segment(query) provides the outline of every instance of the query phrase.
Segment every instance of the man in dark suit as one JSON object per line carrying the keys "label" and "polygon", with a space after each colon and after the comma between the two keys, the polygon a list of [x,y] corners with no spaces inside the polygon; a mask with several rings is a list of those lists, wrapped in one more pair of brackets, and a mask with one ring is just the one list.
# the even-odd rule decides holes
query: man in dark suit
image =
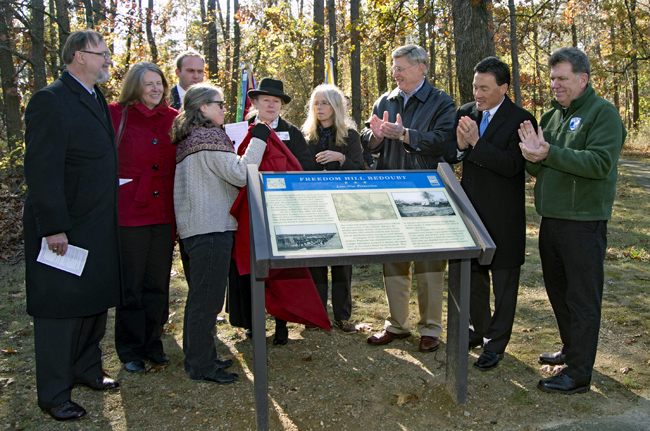
{"label": "man in dark suit", "polygon": [[[524,262],[525,246],[525,206],[524,173],[525,161],[519,149],[519,125],[526,120],[536,123],[534,117],[528,112],[514,104],[507,96],[510,80],[510,72],[507,65],[494,57],[489,57],[476,64],[473,85],[475,102],[465,104],[458,110],[455,121],[457,140],[448,147],[446,158],[449,163],[463,162],[462,186],[497,246],[494,258],[490,265],[479,265],[476,260],[472,260],[470,305],[470,349],[479,345],[483,346],[483,352],[473,365],[482,371],[496,367],[502,358],[512,332],[519,284],[520,268]],[[492,315],[490,307],[490,271],[495,299],[495,309]]]}
{"label": "man in dark suit", "polygon": [[173,108],[179,110],[182,106],[183,99],[187,90],[192,85],[203,82],[204,78],[204,70],[205,62],[203,57],[197,51],[189,50],[178,55],[176,59],[176,67],[175,72],[179,82],[170,89],[169,105]]}
{"label": "man in dark suit", "polygon": [[[61,52],[67,68],[54,83],[34,94],[27,107],[25,116],[26,130],[25,176],[28,188],[23,215],[26,269],[27,312],[34,317],[34,328],[38,405],[56,420],[78,419],[86,414],[86,409],[70,400],[74,384],[83,384],[95,390],[117,389],[119,382],[103,377],[100,343],[105,331],[108,308],[118,305],[121,295],[118,225],[118,161],[113,129],[107,104],[97,84],[105,81],[110,77],[111,55],[101,34],[91,30],[72,32]],[[38,252],[66,256],[70,244],[88,250],[87,260],[80,277],[37,261]]]}

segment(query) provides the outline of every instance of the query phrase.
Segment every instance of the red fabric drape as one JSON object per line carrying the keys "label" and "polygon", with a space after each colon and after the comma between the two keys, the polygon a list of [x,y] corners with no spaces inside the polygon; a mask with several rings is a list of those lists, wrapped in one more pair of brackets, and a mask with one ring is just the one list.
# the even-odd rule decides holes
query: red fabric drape
{"label": "red fabric drape", "polygon": [[[268,313],[280,319],[312,326],[318,326],[329,331],[330,327],[330,321],[321,301],[308,268],[270,269],[269,276],[265,280],[265,292],[266,308]],[[250,274],[250,229],[249,212],[247,196],[247,187],[243,187],[240,192],[232,207],[230,212],[238,221],[238,226],[233,254],[240,275]],[[302,170],[298,161],[273,131],[267,140],[267,147],[259,167],[259,171],[272,171],[277,172]],[[251,131],[255,124],[251,124],[247,136],[238,148],[238,154],[243,156],[252,137]]]}

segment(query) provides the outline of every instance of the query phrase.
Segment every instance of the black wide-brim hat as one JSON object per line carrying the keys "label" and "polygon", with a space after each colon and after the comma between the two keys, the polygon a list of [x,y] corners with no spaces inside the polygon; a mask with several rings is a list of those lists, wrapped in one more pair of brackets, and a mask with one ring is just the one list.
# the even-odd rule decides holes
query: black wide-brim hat
{"label": "black wide-brim hat", "polygon": [[261,95],[268,95],[280,98],[285,104],[291,102],[291,97],[285,94],[283,90],[283,81],[277,80],[270,78],[263,78],[260,82],[257,89],[251,90],[247,93],[249,97],[254,98]]}

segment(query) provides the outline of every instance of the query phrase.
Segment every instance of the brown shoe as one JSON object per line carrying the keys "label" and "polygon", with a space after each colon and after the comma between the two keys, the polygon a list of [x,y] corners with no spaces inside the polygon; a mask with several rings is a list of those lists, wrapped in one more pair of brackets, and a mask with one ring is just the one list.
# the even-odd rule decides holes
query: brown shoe
{"label": "brown shoe", "polygon": [[345,333],[355,333],[356,329],[355,324],[347,320],[338,320],[334,322],[336,323],[335,324],[339,329]]}
{"label": "brown shoe", "polygon": [[73,420],[78,419],[86,415],[86,410],[81,406],[73,401],[69,400],[57,406],[48,409],[44,409],[50,416],[56,420],[61,421]]}
{"label": "brown shoe", "polygon": [[436,351],[439,347],[439,340],[437,337],[427,336],[421,336],[419,346],[419,352],[431,352]]}
{"label": "brown shoe", "polygon": [[380,334],[376,334],[368,338],[367,342],[372,345],[385,345],[391,343],[395,339],[403,339],[408,337],[412,334],[408,333],[397,334],[386,330]]}

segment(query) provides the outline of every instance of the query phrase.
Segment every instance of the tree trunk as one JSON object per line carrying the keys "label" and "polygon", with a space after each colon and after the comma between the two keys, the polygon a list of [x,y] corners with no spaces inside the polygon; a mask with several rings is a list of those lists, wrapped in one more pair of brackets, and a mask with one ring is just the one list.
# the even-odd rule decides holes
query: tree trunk
{"label": "tree trunk", "polygon": [[206,62],[208,66],[208,75],[211,80],[218,80],[218,43],[217,38],[216,15],[216,0],[208,0],[207,5],[207,41],[208,46],[206,56]]}
{"label": "tree trunk", "polygon": [[10,171],[12,174],[15,170],[16,163],[20,155],[15,150],[21,145],[23,132],[20,108],[20,94],[18,88],[18,77],[10,50],[14,49],[13,42],[13,20],[12,7],[6,1],[0,4],[0,76],[3,98],[2,120],[6,128],[7,142],[7,151],[10,156]]}
{"label": "tree trunk", "polygon": [[51,75],[56,79],[59,75],[57,50],[53,48],[56,46],[57,36],[55,21],[56,14],[55,9],[55,4],[54,0],[48,0],[48,9],[49,13],[48,20],[49,45],[48,49],[49,57],[49,67]]}
{"label": "tree trunk", "polygon": [[516,28],[516,9],[514,0],[509,0],[508,4],[510,12],[510,40],[511,52],[512,74],[512,88],[516,105],[522,107],[522,102],[519,73],[518,52],[518,44]]}
{"label": "tree trunk", "polygon": [[94,27],[94,20],[93,15],[92,0],[83,0],[83,4],[85,13],[86,23],[87,28],[93,29]]}
{"label": "tree trunk", "polygon": [[351,43],[350,64],[351,82],[352,117],[357,126],[361,126],[362,122],[361,115],[361,66],[360,43],[360,38],[358,29],[359,21],[359,0],[350,0]]}
{"label": "tree trunk", "polygon": [[[225,31],[223,37],[226,49],[225,54],[226,61],[225,68],[226,71],[232,71],[231,47],[233,42],[231,39],[230,28],[231,16],[230,9],[230,0],[226,0],[226,26]],[[230,83],[230,80],[226,81]]]}
{"label": "tree trunk", "polygon": [[386,61],[386,49],[383,45],[377,48],[377,53],[375,56],[375,65],[377,77],[377,81],[378,93],[382,94],[388,91],[388,81]]}
{"label": "tree trunk", "polygon": [[157,64],[158,62],[158,52],[156,42],[153,33],[152,29],[153,13],[153,0],[148,0],[148,5],[146,11],[146,35],[150,50],[151,60],[152,63]]}
{"label": "tree trunk", "polygon": [[[620,112],[620,97],[618,81],[617,74],[615,71],[612,75],[613,100],[613,102],[618,112]],[[615,26],[613,22],[610,26],[610,41],[611,51],[614,52],[616,51],[616,44],[617,36],[615,30]]]}
{"label": "tree trunk", "polygon": [[93,20],[95,27],[101,22],[106,21],[106,9],[104,0],[92,0]]}
{"label": "tree trunk", "polygon": [[70,33],[69,4],[67,0],[55,0],[56,6],[56,17],[58,25],[59,45],[58,53],[60,57],[63,46],[64,46]]}
{"label": "tree trunk", "polygon": [[[329,53],[333,59],[333,69],[335,69],[330,72],[333,74],[335,84],[339,84],[338,67],[338,52],[336,20],[336,13],[335,0],[327,0],[327,13],[328,17],[329,37],[329,42],[330,48]],[[328,61],[330,60],[326,59]]]}
{"label": "tree trunk", "polygon": [[[228,106],[235,107],[237,102],[239,79],[240,75],[239,71],[240,57],[240,46],[241,40],[240,29],[238,21],[236,18],[239,10],[239,5],[238,0],[233,0],[233,18],[234,16],[233,25],[233,57],[230,83],[229,100]],[[229,120],[232,121],[237,111],[232,109],[229,112]]]}
{"label": "tree trunk", "polygon": [[461,105],[473,100],[472,86],[474,73],[473,68],[480,61],[491,54],[488,26],[488,0],[452,0],[452,14],[454,25],[454,38],[456,49],[456,68]]}
{"label": "tree trunk", "polygon": [[434,17],[431,16],[428,24],[429,36],[429,44],[428,48],[429,52],[429,63],[430,65],[428,73],[428,78],[433,87],[437,87],[437,80],[436,67],[437,63],[436,46],[436,37],[434,21]]}
{"label": "tree trunk", "polygon": [[314,87],[324,82],[324,61],[325,57],[324,52],[324,0],[314,0],[313,9],[313,30],[314,34],[313,45],[313,79],[312,86]]}
{"label": "tree trunk", "polygon": [[448,39],[446,44],[447,66],[448,90],[447,91],[451,98],[455,100],[454,81],[452,62],[451,42]]}
{"label": "tree trunk", "polygon": [[418,0],[417,5],[418,3],[418,12],[417,16],[418,26],[419,46],[420,46],[426,49],[427,44],[426,41],[426,28],[428,12],[425,6],[424,0]]}
{"label": "tree trunk", "polygon": [[31,0],[30,3],[32,15],[32,21],[30,35],[32,45],[31,60],[31,64],[34,81],[34,92],[39,90],[47,85],[44,39],[44,7],[43,0]]}
{"label": "tree trunk", "polygon": [[628,16],[631,32],[631,51],[632,53],[630,61],[631,78],[632,106],[631,122],[632,128],[636,129],[639,124],[639,111],[640,107],[639,96],[638,60],[637,53],[638,48],[637,31],[636,10],[637,2],[636,0],[631,0],[628,9]]}

